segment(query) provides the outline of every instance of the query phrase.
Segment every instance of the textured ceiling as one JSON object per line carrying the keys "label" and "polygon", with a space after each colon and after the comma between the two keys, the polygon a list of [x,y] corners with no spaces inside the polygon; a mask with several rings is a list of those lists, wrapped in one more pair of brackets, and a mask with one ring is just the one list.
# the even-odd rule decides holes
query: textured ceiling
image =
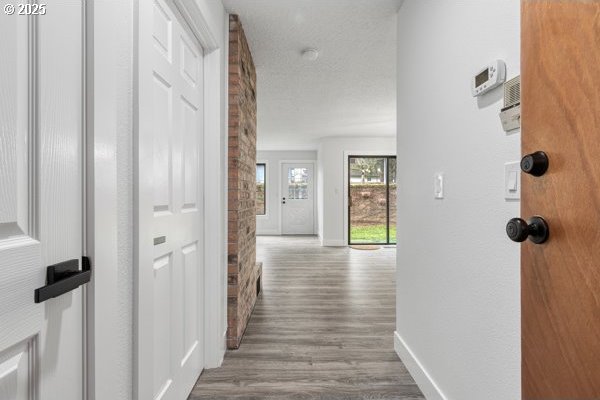
{"label": "textured ceiling", "polygon": [[[396,14],[402,0],[222,0],[227,10],[240,16],[253,56],[257,71],[258,131],[258,148],[263,150],[315,148],[318,138],[333,136],[391,136],[396,134]],[[311,62],[301,59],[301,51],[306,48],[316,48],[321,53],[316,61]]]}

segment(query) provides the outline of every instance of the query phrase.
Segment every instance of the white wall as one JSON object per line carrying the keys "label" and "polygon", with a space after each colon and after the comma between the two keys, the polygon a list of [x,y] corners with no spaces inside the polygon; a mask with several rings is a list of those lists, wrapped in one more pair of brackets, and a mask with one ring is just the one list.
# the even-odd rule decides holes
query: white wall
{"label": "white wall", "polygon": [[[266,178],[267,182],[266,203],[267,213],[263,216],[257,216],[257,235],[281,235],[280,222],[280,195],[279,191],[280,187],[281,175],[280,162],[284,160],[317,160],[317,151],[257,151],[257,163],[266,163]],[[318,192],[316,185],[314,193]],[[317,208],[314,213],[318,213]]]}
{"label": "white wall", "polygon": [[[205,79],[205,84],[208,89],[204,104],[211,104],[210,112],[219,115],[220,126],[205,126],[205,147],[204,156],[206,193],[212,193],[212,196],[205,196],[205,294],[204,302],[207,308],[216,309],[217,313],[205,314],[205,343],[220,343],[219,347],[207,346],[205,353],[205,367],[210,368],[220,367],[226,348],[227,312],[227,200],[227,171],[228,97],[228,61],[229,17],[220,0],[195,0],[217,42],[218,48],[205,56],[208,68],[205,69],[205,74],[213,78]],[[219,77],[220,84],[214,85],[212,81],[215,76]]]}
{"label": "white wall", "polygon": [[347,210],[344,206],[344,189],[347,182],[345,175],[345,166],[347,162],[347,156],[352,154],[359,155],[375,154],[388,155],[395,155],[396,141],[395,137],[333,137],[321,139],[319,144],[317,177],[318,185],[317,201],[318,209],[318,229],[319,237],[323,246],[347,246],[345,221],[347,217]]}
{"label": "white wall", "polygon": [[[496,58],[506,60],[509,79],[520,72],[520,2],[516,0],[406,0],[399,11],[398,28],[398,182],[397,323],[396,348],[429,398],[506,400],[520,398],[520,315],[519,246],[507,239],[504,226],[510,218],[519,215],[519,203],[504,200],[504,163],[520,159],[520,134],[505,135],[497,115],[501,107],[501,88],[477,100],[470,95],[470,79],[477,70]],[[445,200],[433,200],[433,177],[436,172],[445,172]]]}
{"label": "white wall", "polygon": [[128,399],[132,398],[133,370],[133,246],[132,224],[133,218],[132,125],[133,105],[132,101],[133,81],[132,77],[133,49],[133,2],[125,1],[118,3],[99,2],[89,3],[87,23],[88,35],[86,44],[88,49],[87,67],[88,113],[87,117],[88,143],[87,155],[88,181],[87,194],[88,212],[87,219],[86,254],[91,257],[94,272],[92,284],[88,286],[88,354],[96,363],[88,365],[89,386],[88,391],[90,399]]}

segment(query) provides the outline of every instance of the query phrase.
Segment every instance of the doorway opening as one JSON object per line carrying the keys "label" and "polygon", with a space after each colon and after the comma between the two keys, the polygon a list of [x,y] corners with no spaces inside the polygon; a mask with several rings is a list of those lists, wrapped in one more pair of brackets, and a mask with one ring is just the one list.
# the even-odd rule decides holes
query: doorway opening
{"label": "doorway opening", "polygon": [[396,156],[350,155],[348,159],[348,245],[372,244],[387,245],[396,244]]}

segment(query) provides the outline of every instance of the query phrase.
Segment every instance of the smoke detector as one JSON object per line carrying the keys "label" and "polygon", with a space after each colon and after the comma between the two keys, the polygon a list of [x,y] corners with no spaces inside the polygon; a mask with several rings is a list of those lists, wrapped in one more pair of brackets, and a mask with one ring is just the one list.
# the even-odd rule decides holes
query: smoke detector
{"label": "smoke detector", "polygon": [[302,51],[301,55],[304,60],[313,62],[314,61],[319,57],[319,53],[317,49],[311,48],[307,48]]}

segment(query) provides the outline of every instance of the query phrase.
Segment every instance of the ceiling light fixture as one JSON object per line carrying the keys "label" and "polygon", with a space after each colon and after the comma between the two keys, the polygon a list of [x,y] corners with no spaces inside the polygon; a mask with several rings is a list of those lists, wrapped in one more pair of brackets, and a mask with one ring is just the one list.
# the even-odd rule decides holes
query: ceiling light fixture
{"label": "ceiling light fixture", "polygon": [[308,48],[303,50],[301,54],[303,59],[307,61],[315,61],[319,57],[319,53],[317,49],[312,48]]}

